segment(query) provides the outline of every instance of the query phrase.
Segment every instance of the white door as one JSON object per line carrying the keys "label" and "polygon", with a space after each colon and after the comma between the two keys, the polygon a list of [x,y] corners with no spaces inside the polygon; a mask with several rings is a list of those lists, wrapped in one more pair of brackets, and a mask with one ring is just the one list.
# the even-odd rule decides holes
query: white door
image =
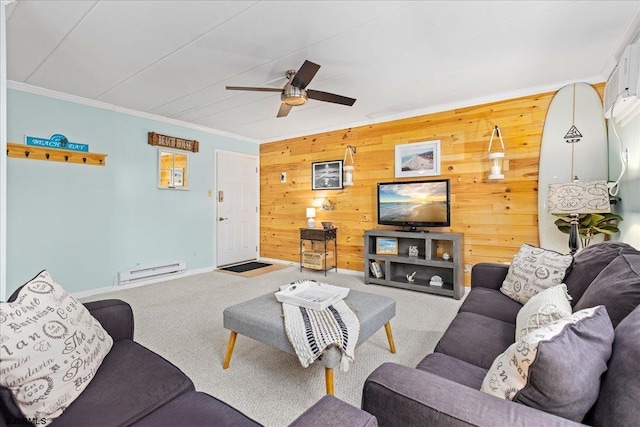
{"label": "white door", "polygon": [[218,267],[257,259],[258,253],[258,186],[259,182],[258,169],[258,157],[249,155],[215,150],[216,178],[216,228],[216,250],[217,258],[216,263]]}

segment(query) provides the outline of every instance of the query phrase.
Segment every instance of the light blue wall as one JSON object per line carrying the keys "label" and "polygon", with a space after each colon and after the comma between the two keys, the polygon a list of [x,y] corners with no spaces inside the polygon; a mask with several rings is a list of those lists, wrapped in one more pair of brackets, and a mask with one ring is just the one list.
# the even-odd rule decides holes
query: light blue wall
{"label": "light blue wall", "polygon": [[[640,115],[638,115],[623,127],[616,127],[624,149],[628,150],[628,163],[626,172],[621,181],[618,196],[622,199],[615,208],[615,212],[622,216],[623,220],[619,225],[620,233],[615,240],[628,243],[636,248],[640,249]],[[621,168],[619,156],[620,144],[612,129],[611,120],[609,120],[609,180],[614,181],[618,178]]]}
{"label": "light blue wall", "polygon": [[[116,282],[118,271],[137,265],[147,265],[161,262],[186,261],[188,269],[213,267],[214,245],[214,200],[206,193],[214,187],[214,148],[259,156],[259,144],[208,133],[139,117],[14,90],[8,90],[8,142],[23,142],[25,136],[48,137],[55,133],[65,134],[70,141],[89,144],[90,151],[108,155],[105,167],[10,158],[7,163],[7,295],[46,267],[58,282],[71,292],[80,292],[110,286]],[[147,133],[152,132],[200,141],[200,152],[189,154],[189,191],[163,190],[157,188],[158,148],[147,144]]]}

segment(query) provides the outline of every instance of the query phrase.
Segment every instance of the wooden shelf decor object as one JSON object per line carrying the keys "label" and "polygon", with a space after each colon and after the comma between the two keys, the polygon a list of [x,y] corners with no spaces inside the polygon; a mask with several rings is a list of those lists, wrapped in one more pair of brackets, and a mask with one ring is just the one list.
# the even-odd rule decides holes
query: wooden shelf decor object
{"label": "wooden shelf decor object", "polygon": [[92,165],[105,166],[107,154],[103,154],[68,150],[33,146],[15,143],[7,143],[7,157],[22,158],[38,160],[44,160]]}

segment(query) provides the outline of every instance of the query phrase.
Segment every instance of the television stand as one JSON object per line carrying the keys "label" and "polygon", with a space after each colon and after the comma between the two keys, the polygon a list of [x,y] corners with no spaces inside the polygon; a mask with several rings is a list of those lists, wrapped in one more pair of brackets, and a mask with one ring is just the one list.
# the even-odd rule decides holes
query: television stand
{"label": "television stand", "polygon": [[[457,299],[461,299],[465,292],[464,288],[463,271],[464,266],[463,253],[464,241],[462,233],[427,232],[404,230],[400,231],[392,230],[366,230],[364,242],[365,263],[364,268],[364,280],[366,284],[375,284],[412,290],[440,295],[451,296]],[[438,276],[443,279],[442,286],[435,286],[430,283],[433,276]],[[417,248],[417,256],[409,256],[409,247],[415,247],[412,252]],[[449,254],[448,260],[441,257],[445,252]],[[371,266],[375,262],[377,266]]]}

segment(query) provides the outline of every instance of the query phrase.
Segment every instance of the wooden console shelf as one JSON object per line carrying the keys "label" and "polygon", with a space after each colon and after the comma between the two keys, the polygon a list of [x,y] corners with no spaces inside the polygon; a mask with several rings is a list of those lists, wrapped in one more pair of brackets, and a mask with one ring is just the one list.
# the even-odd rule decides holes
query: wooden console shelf
{"label": "wooden console shelf", "polygon": [[[337,273],[337,229],[335,228],[324,229],[312,228],[300,228],[300,272],[303,268],[311,268],[323,271],[326,277],[327,270],[334,268]],[[319,265],[305,266],[303,260],[305,255],[304,242],[307,241],[311,241],[313,249],[313,243],[316,242],[322,245],[322,252],[315,252],[323,257],[319,259]],[[327,243],[331,241],[333,242],[333,252],[327,252]],[[328,256],[329,253],[331,257]]]}
{"label": "wooden console shelf", "polygon": [[[460,300],[464,294],[463,270],[464,266],[463,253],[464,242],[462,233],[420,232],[408,232],[389,230],[366,230],[364,242],[365,263],[364,268],[365,283],[382,285],[453,297]],[[377,253],[377,247],[378,238],[397,239],[397,254],[383,254]],[[383,276],[378,278],[371,272],[371,262],[376,262],[381,268]],[[440,276],[444,282],[442,287],[430,286],[430,280],[435,275]],[[409,246],[417,247],[417,256],[409,256]],[[416,273],[411,283],[406,277],[414,272]],[[446,261],[442,256],[446,252],[451,257]]]}
{"label": "wooden console shelf", "polygon": [[12,143],[7,143],[7,156],[17,158],[56,161],[61,162],[85,164],[92,165],[105,166],[106,159],[107,155],[105,154],[75,151],[61,149],[40,147],[22,144]]}

